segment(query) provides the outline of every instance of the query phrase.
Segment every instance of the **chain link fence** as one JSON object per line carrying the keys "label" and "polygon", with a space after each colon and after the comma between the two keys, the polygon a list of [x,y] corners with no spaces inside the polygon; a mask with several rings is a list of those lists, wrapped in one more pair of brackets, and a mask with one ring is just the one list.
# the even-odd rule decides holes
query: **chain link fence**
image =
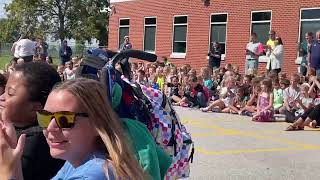
{"label": "chain link fence", "polygon": [[[97,46],[87,46],[79,44],[79,45],[70,46],[72,50],[73,54],[72,56],[76,56],[80,57],[86,54],[89,49],[97,48]],[[0,43],[0,56],[13,56],[11,50],[13,43]],[[53,45],[49,44],[48,51],[48,55],[56,59],[59,59],[59,50],[61,46],[59,45]]]}

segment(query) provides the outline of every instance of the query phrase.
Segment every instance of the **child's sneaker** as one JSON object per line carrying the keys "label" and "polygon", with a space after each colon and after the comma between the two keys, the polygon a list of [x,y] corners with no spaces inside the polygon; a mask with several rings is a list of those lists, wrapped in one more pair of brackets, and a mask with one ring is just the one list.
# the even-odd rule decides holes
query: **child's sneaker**
{"label": "child's sneaker", "polygon": [[212,108],[212,112],[215,112],[220,113],[222,111],[218,108],[214,108],[213,110]]}
{"label": "child's sneaker", "polygon": [[199,109],[203,112],[208,112],[209,110],[209,108],[207,107],[205,108],[201,108]]}
{"label": "child's sneaker", "polygon": [[247,111],[243,113],[245,114],[244,115],[251,117],[253,117],[253,113],[252,113],[248,111]]}

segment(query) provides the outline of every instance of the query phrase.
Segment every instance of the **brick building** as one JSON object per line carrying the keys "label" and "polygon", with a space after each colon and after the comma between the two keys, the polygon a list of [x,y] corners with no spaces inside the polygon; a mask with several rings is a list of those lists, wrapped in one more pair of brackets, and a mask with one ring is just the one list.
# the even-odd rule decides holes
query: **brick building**
{"label": "brick building", "polygon": [[[129,35],[134,49],[144,50],[156,53],[159,57],[164,56],[169,57],[170,61],[178,65],[189,64],[193,67],[199,68],[208,64],[207,54],[209,49],[210,42],[214,40],[219,41],[225,48],[225,52],[223,56],[223,63],[231,63],[240,66],[240,71],[244,71],[245,54],[244,49],[250,38],[250,32],[257,32],[260,42],[265,43],[268,39],[268,32],[271,28],[276,31],[278,36],[282,37],[285,50],[285,54],[283,70],[289,73],[297,72],[297,61],[298,57],[297,50],[297,42],[305,41],[304,34],[309,31],[315,32],[320,29],[320,0],[257,0],[253,1],[245,0],[226,1],[216,0],[110,0],[114,10],[109,23],[109,48],[114,50],[118,49],[125,35]],[[259,58],[259,69],[264,72],[266,64],[264,56]]]}

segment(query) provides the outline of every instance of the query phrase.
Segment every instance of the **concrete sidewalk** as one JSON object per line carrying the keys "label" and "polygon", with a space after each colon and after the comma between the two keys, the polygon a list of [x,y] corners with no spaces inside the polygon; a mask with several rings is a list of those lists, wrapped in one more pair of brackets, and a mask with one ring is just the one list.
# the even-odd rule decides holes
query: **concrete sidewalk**
{"label": "concrete sidewalk", "polygon": [[317,173],[320,166],[320,139],[320,129],[306,129],[305,131],[293,132],[283,131],[289,124],[283,122],[265,123],[252,122],[250,118],[243,116],[218,113],[204,113],[194,109],[175,107],[183,123],[191,133],[195,144],[196,151],[193,164],[191,166],[191,177],[188,179],[196,179],[239,180],[261,180],[314,179],[320,179],[320,174]]}

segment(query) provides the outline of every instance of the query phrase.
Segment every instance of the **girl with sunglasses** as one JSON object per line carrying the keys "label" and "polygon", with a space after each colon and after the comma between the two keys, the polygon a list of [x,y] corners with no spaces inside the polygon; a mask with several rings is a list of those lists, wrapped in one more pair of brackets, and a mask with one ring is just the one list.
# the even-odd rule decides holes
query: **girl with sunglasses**
{"label": "girl with sunglasses", "polygon": [[[107,93],[98,81],[87,79],[76,79],[78,80],[68,81],[58,86],[51,92],[43,109],[37,112],[37,117],[39,125],[43,128],[43,132],[50,147],[50,154],[55,158],[66,160],[66,162],[62,168],[53,179],[55,180],[60,179],[114,179],[118,177],[126,179],[148,179],[142,169],[130,148],[124,131],[122,125],[107,100]],[[4,157],[0,155],[0,174],[8,174],[2,178],[20,177],[14,169],[19,169],[18,159],[23,147],[24,135],[19,140],[17,145],[9,142],[15,142],[15,137],[10,135],[10,125],[2,125],[2,131],[0,131],[0,148],[2,148],[9,160],[2,160]],[[8,173],[6,169],[12,169]]]}

